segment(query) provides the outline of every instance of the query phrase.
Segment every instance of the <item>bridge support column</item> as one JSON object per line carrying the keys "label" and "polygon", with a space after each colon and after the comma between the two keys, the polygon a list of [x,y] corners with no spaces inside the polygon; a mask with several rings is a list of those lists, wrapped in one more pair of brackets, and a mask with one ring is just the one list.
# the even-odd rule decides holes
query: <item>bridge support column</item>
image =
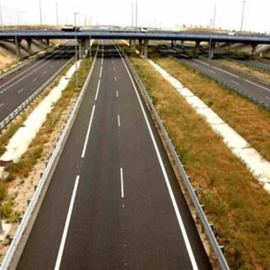
{"label": "bridge support column", "polygon": [[196,56],[199,52],[200,41],[196,41],[195,50],[195,51]]}
{"label": "bridge support column", "polygon": [[85,54],[86,48],[86,41],[82,39],[80,39],[78,40],[79,50],[79,59],[82,59]]}
{"label": "bridge support column", "polygon": [[32,39],[26,39],[27,43],[27,49],[30,55],[31,53],[32,55]]}
{"label": "bridge support column", "polygon": [[214,55],[215,42],[212,42],[210,38],[209,47],[209,59],[211,59],[215,56]]}
{"label": "bridge support column", "polygon": [[258,44],[252,44],[252,53],[251,53],[253,57],[256,53],[256,49]]}
{"label": "bridge support column", "polygon": [[39,45],[41,49],[43,46],[43,40],[41,39],[39,39]]}
{"label": "bridge support column", "polygon": [[139,39],[139,50],[140,56],[142,53],[142,41],[143,40]]}
{"label": "bridge support column", "polygon": [[136,40],[132,39],[130,39],[129,42],[130,45],[129,45],[131,49],[135,49],[136,48],[135,43],[136,45]]}
{"label": "bridge support column", "polygon": [[174,46],[175,48],[176,42],[175,40],[171,40],[171,47],[173,50]]}
{"label": "bridge support column", "polygon": [[21,39],[18,39],[16,36],[15,39],[16,53],[17,57],[20,58],[20,53],[21,43]]}
{"label": "bridge support column", "polygon": [[46,46],[50,46],[50,41],[51,40],[47,39],[45,41]]}
{"label": "bridge support column", "polygon": [[228,45],[228,50],[229,52],[232,48],[232,42],[229,42]]}
{"label": "bridge support column", "polygon": [[147,60],[148,56],[148,44],[149,40],[147,39],[145,39],[144,42],[144,56]]}
{"label": "bridge support column", "polygon": [[185,49],[184,44],[184,40],[182,40],[181,43],[181,49],[184,50]]}

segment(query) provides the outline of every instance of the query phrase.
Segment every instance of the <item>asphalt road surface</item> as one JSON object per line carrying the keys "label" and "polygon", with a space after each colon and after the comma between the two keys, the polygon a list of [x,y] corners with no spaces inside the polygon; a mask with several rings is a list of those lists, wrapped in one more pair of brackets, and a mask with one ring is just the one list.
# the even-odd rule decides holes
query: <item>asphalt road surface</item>
{"label": "asphalt road surface", "polygon": [[197,70],[206,75],[211,76],[223,81],[229,86],[233,88],[239,89],[241,91],[245,92],[252,97],[257,100],[261,101],[270,106],[270,87],[266,86],[262,84],[234,73],[226,71],[219,67],[212,65],[201,59],[192,59],[188,60],[184,59],[178,59],[183,63]]}
{"label": "asphalt road surface", "polygon": [[121,58],[115,56],[116,48],[109,40],[98,48],[104,51],[97,60],[92,78],[50,185],[19,263],[17,269],[142,269],[212,269],[204,250],[187,206],[154,126],[140,95],[134,85]]}
{"label": "asphalt road surface", "polygon": [[13,73],[0,81],[0,122],[3,120],[19,106],[29,97],[40,87],[54,75],[74,54],[74,49],[70,44],[65,46],[61,46],[59,49],[43,58],[40,59],[30,66],[25,67],[20,70]]}

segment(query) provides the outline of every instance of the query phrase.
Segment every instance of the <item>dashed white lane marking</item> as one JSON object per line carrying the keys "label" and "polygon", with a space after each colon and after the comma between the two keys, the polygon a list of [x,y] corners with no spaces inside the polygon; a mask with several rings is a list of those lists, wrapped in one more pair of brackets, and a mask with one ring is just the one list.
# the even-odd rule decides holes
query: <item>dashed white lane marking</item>
{"label": "dashed white lane marking", "polygon": [[90,119],[88,128],[86,136],[84,145],[82,153],[81,158],[84,158],[85,156],[85,154],[89,138],[90,133],[93,120],[95,110],[95,106],[94,104],[92,111]]}
{"label": "dashed white lane marking", "polygon": [[115,75],[115,81],[117,81],[117,77]]}
{"label": "dashed white lane marking", "polygon": [[221,69],[213,66],[213,68],[227,74],[236,78],[238,78],[240,77],[231,73]]}
{"label": "dashed white lane marking", "polygon": [[2,103],[1,105],[0,103],[0,107],[4,106],[4,103]]}
{"label": "dashed white lane marking", "polygon": [[43,74],[46,74],[47,72],[48,71],[44,71]]}
{"label": "dashed white lane marking", "polygon": [[211,73],[215,74],[217,73],[211,70],[208,71]]}
{"label": "dashed white lane marking", "polygon": [[101,66],[99,77],[101,78],[103,69]]}
{"label": "dashed white lane marking", "polygon": [[96,93],[95,98],[95,100],[97,100],[99,92],[101,80],[99,79]]}
{"label": "dashed white lane marking", "polygon": [[120,119],[120,115],[118,115],[118,127],[122,126],[121,125]]}
{"label": "dashed white lane marking", "polygon": [[55,267],[54,269],[56,270],[60,269],[61,262],[63,254],[67,236],[68,231],[72,213],[78,187],[80,177],[79,174],[76,178],[76,179],[72,195],[68,212],[64,229],[60,245],[56,262]]}
{"label": "dashed white lane marking", "polygon": [[116,97],[118,98],[119,97],[118,90],[116,90]]}
{"label": "dashed white lane marking", "polygon": [[23,88],[21,89],[17,92],[18,94],[22,92],[24,89]]}
{"label": "dashed white lane marking", "polygon": [[262,86],[258,84],[248,80],[244,80],[247,82],[261,88],[265,90],[270,92],[270,89]]}
{"label": "dashed white lane marking", "polygon": [[232,82],[238,85],[242,85],[241,84],[233,80],[231,80]]}
{"label": "dashed white lane marking", "polygon": [[121,198],[124,198],[124,181],[123,174],[123,170],[124,169],[120,168],[120,174],[121,188]]}
{"label": "dashed white lane marking", "polygon": [[32,82],[34,82],[38,79],[36,78],[32,80],[34,81]]}
{"label": "dashed white lane marking", "polygon": [[266,98],[270,100],[270,97],[266,96]]}

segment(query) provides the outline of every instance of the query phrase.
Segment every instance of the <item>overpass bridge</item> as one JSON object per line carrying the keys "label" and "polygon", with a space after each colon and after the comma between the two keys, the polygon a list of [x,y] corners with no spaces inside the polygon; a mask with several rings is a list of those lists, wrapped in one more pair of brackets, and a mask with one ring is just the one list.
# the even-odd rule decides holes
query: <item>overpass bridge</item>
{"label": "overpass bridge", "polygon": [[48,45],[50,39],[77,39],[79,44],[80,52],[81,57],[83,52],[90,44],[90,38],[99,39],[126,39],[130,40],[130,45],[131,47],[135,45],[135,41],[137,40],[144,45],[144,53],[147,58],[147,49],[149,40],[168,40],[172,41],[172,45],[173,47],[176,41],[181,41],[182,45],[186,41],[192,41],[196,43],[195,48],[197,53],[201,42],[209,42],[209,57],[212,58],[216,42],[217,43],[228,43],[230,47],[234,43],[239,43],[250,44],[252,47],[252,54],[255,54],[257,45],[262,44],[270,44],[270,35],[258,34],[254,35],[248,34],[237,34],[231,35],[227,33],[203,32],[172,31],[140,31],[136,30],[132,31],[118,30],[92,30],[72,31],[50,30],[23,30],[19,31],[0,31],[0,40],[14,40],[17,50],[17,55],[20,56],[20,44],[23,38],[27,41],[29,51],[31,51],[32,40],[36,39],[41,41],[45,40]]}

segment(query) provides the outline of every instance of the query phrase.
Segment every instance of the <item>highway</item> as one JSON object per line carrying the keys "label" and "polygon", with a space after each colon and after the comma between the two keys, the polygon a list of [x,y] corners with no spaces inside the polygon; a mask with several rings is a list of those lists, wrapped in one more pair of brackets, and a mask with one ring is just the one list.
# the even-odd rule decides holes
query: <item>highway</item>
{"label": "highway", "polygon": [[47,81],[66,63],[73,57],[74,53],[74,46],[75,45],[71,46],[69,41],[69,45],[64,45],[51,54],[39,59],[33,64],[27,66],[9,75],[0,81],[0,122],[3,120],[20,105],[40,87]]}
{"label": "highway", "polygon": [[183,59],[178,59],[183,63],[195,69],[208,76],[213,77],[226,83],[229,87],[234,88],[246,93],[251,96],[255,99],[265,103],[270,107],[270,87],[257,82],[251,79],[248,79],[238,74],[224,70],[220,67],[212,65],[208,62],[201,59],[189,59],[191,60]]}
{"label": "highway", "polygon": [[110,57],[116,54],[116,47],[108,40],[104,45],[100,44],[101,57],[97,59],[92,78],[74,123],[33,228],[18,265],[16,269],[176,269],[212,269],[204,250],[188,208],[150,115],[121,57]]}

